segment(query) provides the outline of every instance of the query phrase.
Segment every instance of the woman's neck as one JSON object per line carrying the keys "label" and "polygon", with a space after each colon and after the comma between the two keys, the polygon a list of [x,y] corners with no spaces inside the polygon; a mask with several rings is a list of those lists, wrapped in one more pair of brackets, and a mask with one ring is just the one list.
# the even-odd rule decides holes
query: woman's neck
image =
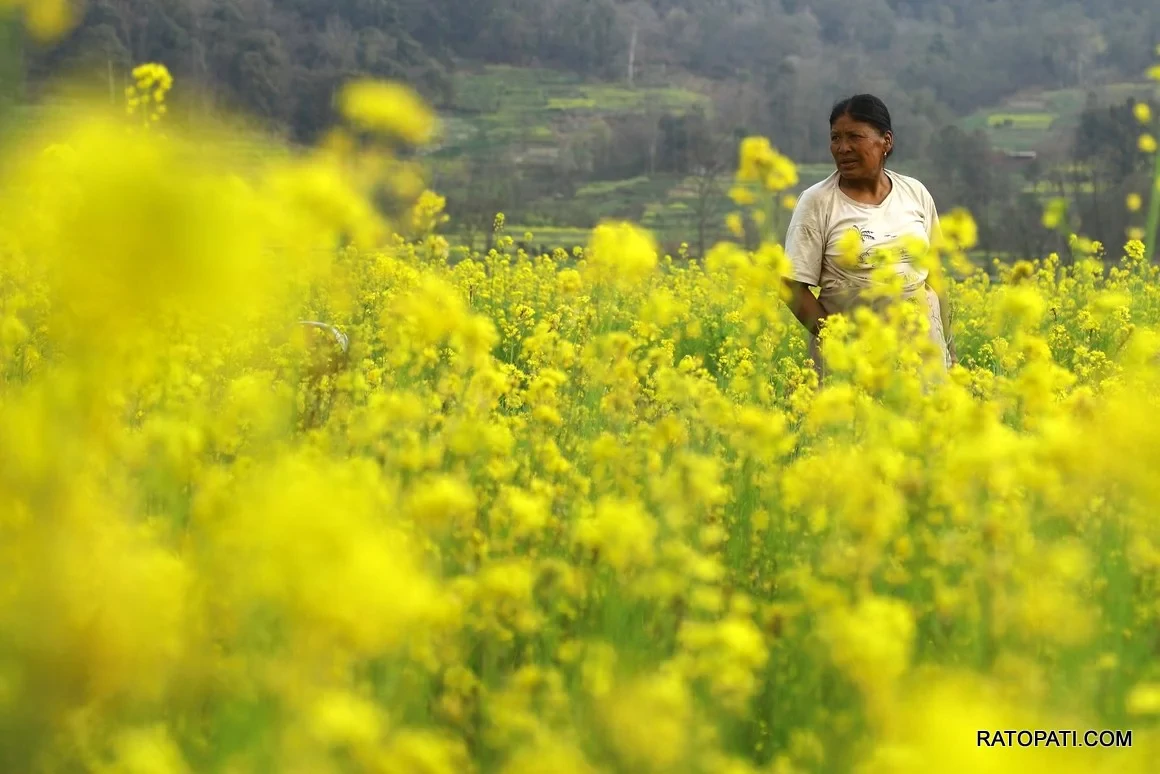
{"label": "woman's neck", "polygon": [[875,179],[848,180],[839,176],[839,185],[841,189],[857,201],[873,204],[880,204],[892,190],[892,182],[883,167]]}

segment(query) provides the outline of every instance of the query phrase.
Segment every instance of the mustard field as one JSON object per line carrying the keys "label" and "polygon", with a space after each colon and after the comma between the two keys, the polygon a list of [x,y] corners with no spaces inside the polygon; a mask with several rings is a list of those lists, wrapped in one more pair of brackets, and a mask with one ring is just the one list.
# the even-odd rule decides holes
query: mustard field
{"label": "mustard field", "polygon": [[[726,241],[697,261],[658,253],[651,235],[632,224],[606,223],[576,250],[525,255],[497,216],[497,248],[473,255],[446,241],[444,203],[401,149],[430,139],[435,117],[402,86],[358,81],[341,94],[345,123],[314,151],[237,164],[219,135],[167,125],[165,68],[142,66],[124,111],[87,110],[30,128],[4,149],[0,242],[0,772],[553,772],[859,772],[1153,772],[1160,753],[1160,422],[1160,274],[1140,238],[1105,246],[1075,236],[1066,253],[994,268],[970,264],[974,225],[966,212],[944,213],[945,240],[925,258],[950,298],[959,363],[948,374],[931,365],[923,315],[904,303],[826,326],[827,381],[820,388],[803,332],[780,295],[786,257],[771,237],[753,251]],[[734,213],[772,232],[797,170],[764,140],[742,144]],[[1131,746],[979,746],[980,730],[1132,730]]]}

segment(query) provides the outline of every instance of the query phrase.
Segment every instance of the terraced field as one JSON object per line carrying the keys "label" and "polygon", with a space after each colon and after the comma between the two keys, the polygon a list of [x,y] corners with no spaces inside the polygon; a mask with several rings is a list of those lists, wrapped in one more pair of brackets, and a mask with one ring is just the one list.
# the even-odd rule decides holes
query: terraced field
{"label": "terraced field", "polygon": [[[981,129],[986,132],[995,148],[1005,151],[1034,151],[1064,141],[1075,128],[1088,99],[1088,91],[1083,89],[1063,89],[1015,96],[996,106],[979,110],[961,120],[960,126],[969,131]],[[1153,92],[1154,84],[1145,83],[1122,83],[1099,87],[1096,98],[1100,104],[1118,104],[1131,97],[1144,98]]]}
{"label": "terraced field", "polygon": [[660,113],[681,113],[698,106],[708,107],[709,101],[704,95],[682,88],[644,86],[633,88],[615,84],[586,82],[575,75],[554,70],[494,65],[460,73],[454,78],[453,97],[442,109],[445,130],[441,142],[434,151],[435,156],[455,156],[490,153],[514,144],[521,148],[537,145],[556,147],[565,135],[576,133],[604,118],[653,111]]}
{"label": "terraced field", "polygon": [[[443,140],[432,152],[432,162],[469,160],[498,168],[514,161],[534,178],[537,168],[549,169],[572,138],[608,127],[607,120],[646,112],[678,114],[698,106],[709,107],[707,98],[691,89],[587,83],[570,74],[544,69],[495,66],[461,74],[456,78],[454,98],[443,108]],[[703,208],[713,213],[713,236],[721,235],[719,215],[728,210],[724,181],[719,181],[708,205],[700,201],[697,181],[670,174],[585,183],[568,197],[530,195],[511,204],[511,234],[532,230],[536,246],[572,246],[583,242],[588,230],[602,219],[631,219],[654,230],[660,240],[672,248],[689,237]],[[983,129],[996,149],[1010,152],[1063,150],[1089,98],[1085,89],[1069,89],[1020,95],[962,118],[959,125],[966,130]],[[1105,105],[1148,94],[1152,86],[1146,83],[1121,83],[1100,88],[1098,100]],[[827,159],[816,159],[800,164],[798,192],[823,179],[834,168]],[[903,173],[920,174],[904,163],[894,167]],[[1038,190],[1045,197],[1054,191]]]}

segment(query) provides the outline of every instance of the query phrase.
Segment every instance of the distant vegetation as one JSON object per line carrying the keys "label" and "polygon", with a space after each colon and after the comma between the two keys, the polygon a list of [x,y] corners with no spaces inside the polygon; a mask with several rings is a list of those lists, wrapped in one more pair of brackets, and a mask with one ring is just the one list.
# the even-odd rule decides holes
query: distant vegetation
{"label": "distant vegetation", "polygon": [[[1091,232],[1111,242],[1122,240],[1127,221],[1110,213],[1126,192],[1139,185],[1141,164],[1114,163],[1103,180],[1075,179],[1059,173],[1060,165],[1085,160],[1073,143],[1081,126],[1105,148],[1124,138],[1114,124],[1130,114],[1130,100],[1148,96],[1140,82],[1160,35],[1152,0],[1080,0],[1063,5],[1047,0],[929,0],[732,0],[728,4],[695,0],[86,0],[83,22],[61,46],[25,51],[26,79],[14,78],[20,101],[35,100],[52,75],[69,72],[117,100],[133,63],[164,61],[183,85],[173,99],[174,118],[233,109],[255,117],[271,132],[309,143],[334,122],[332,96],[337,85],[357,73],[406,80],[438,106],[445,121],[441,146],[430,157],[435,179],[465,237],[486,234],[495,211],[505,210],[512,223],[585,229],[604,216],[636,217],[655,224],[664,240],[670,223],[684,236],[720,229],[718,214],[728,206],[721,172],[731,168],[738,136],[761,133],[810,170],[801,183],[815,182],[828,160],[825,118],[834,99],[863,89],[882,95],[895,114],[898,168],[921,175],[944,208],[969,205],[979,218],[983,248],[1035,257],[1052,248],[1051,233],[1038,227],[1043,195],[1064,193]],[[594,182],[631,181],[596,194],[577,195]],[[1036,159],[1010,159],[1006,153],[1035,151]],[[1100,110],[1118,108],[1111,124]]]}

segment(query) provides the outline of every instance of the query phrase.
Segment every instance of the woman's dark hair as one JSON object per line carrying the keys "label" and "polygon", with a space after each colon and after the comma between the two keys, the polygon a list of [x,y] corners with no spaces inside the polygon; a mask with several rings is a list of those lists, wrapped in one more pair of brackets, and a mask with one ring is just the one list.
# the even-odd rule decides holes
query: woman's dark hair
{"label": "woman's dark hair", "polygon": [[[829,121],[831,126],[842,116],[846,115],[855,120],[867,123],[876,128],[880,133],[893,132],[890,113],[882,100],[872,94],[858,94],[838,101],[832,108]],[[892,154],[893,148],[886,154],[887,158]]]}

